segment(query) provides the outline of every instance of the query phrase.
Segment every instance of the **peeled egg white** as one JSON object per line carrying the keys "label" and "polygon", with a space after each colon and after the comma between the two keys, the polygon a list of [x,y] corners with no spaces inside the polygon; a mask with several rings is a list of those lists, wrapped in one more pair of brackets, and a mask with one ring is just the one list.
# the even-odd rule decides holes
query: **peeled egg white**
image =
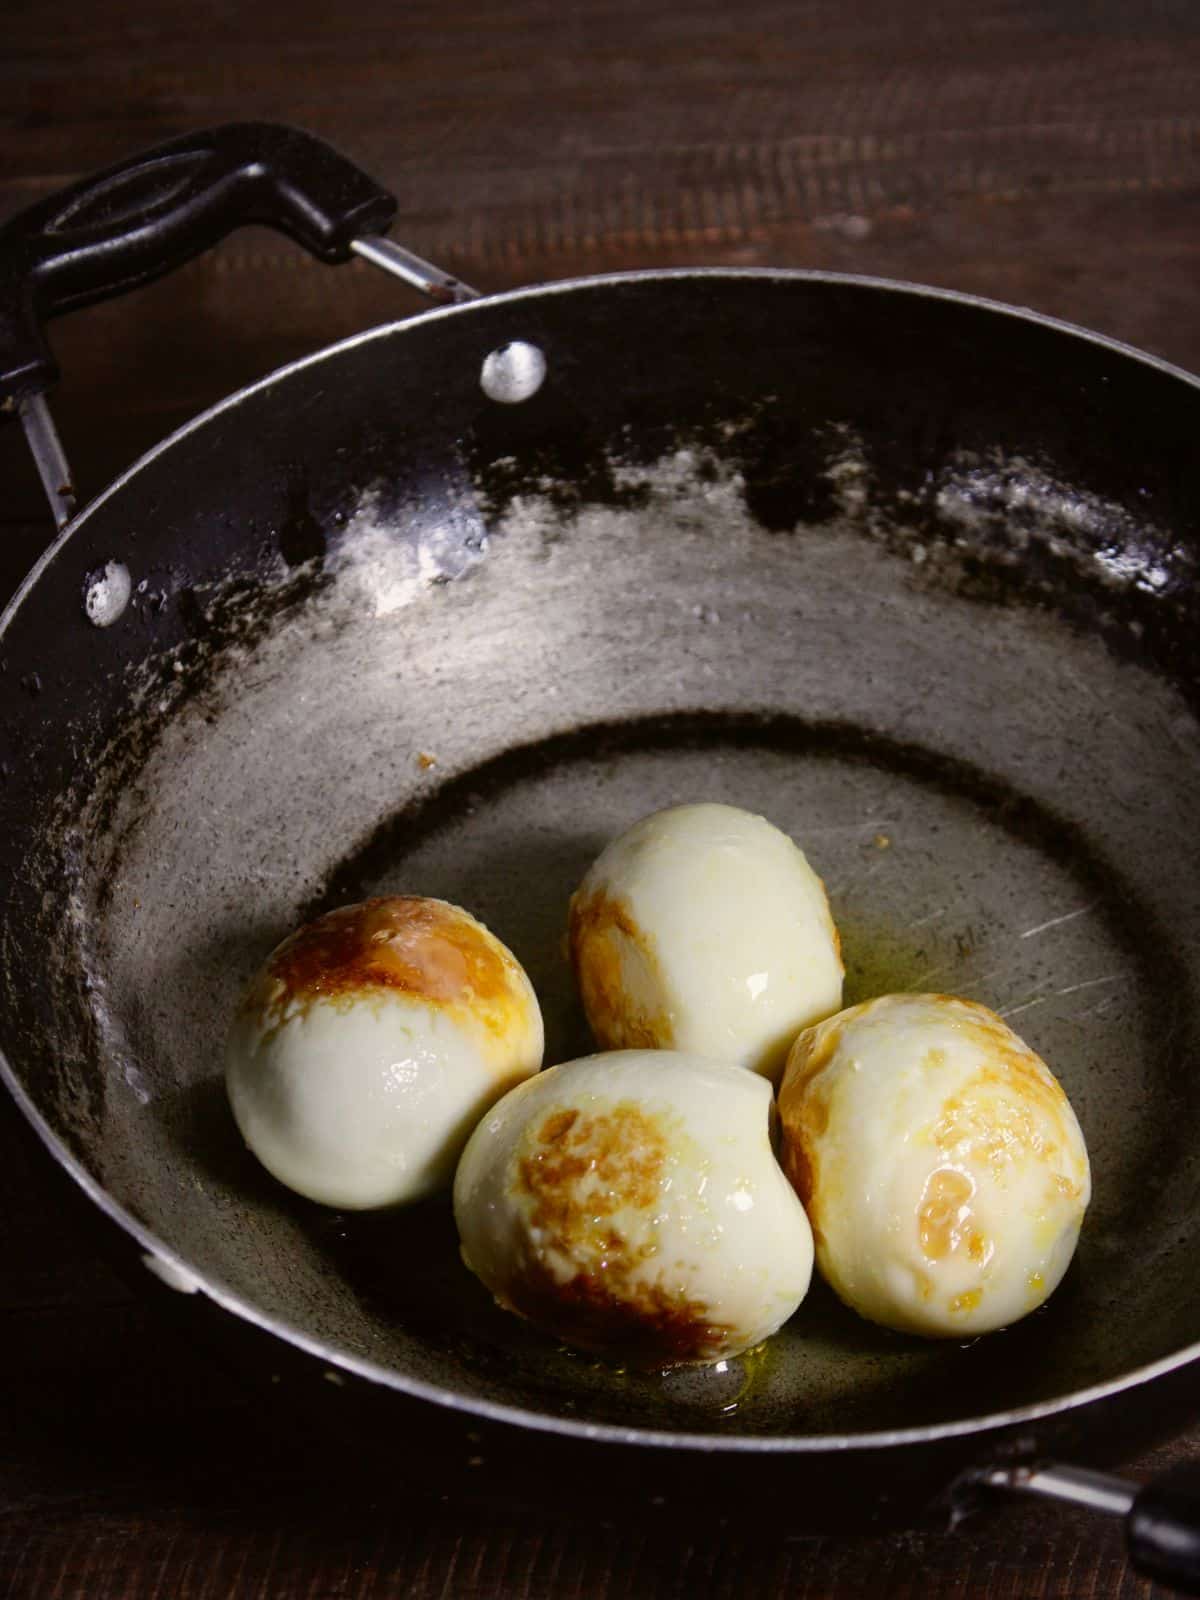
{"label": "peeled egg white", "polygon": [[391,896],[336,910],[301,929],[275,949],[247,992],[227,1039],[226,1084],[235,1119],[248,1145],[273,1175],[298,1193],[333,1206],[358,1210],[413,1200],[450,1183],[460,1151],[479,1117],[513,1085],[540,1069],[543,1047],[543,1019],[528,977],[506,947],[468,913],[441,900]]}
{"label": "peeled egg white", "polygon": [[792,840],[764,818],[732,806],[710,803],[675,807],[645,817],[603,850],[572,899],[569,923],[570,950],[583,1005],[596,1040],[602,1047],[672,1048],[734,1062],[777,1079],[797,1030],[836,1011],[841,1006],[843,970],[839,942],[822,883]]}
{"label": "peeled egg white", "polygon": [[900,994],[854,1006],[801,1034],[791,1051],[780,1092],[784,1166],[809,1212],[820,1270],[843,1300],[867,1318],[895,1329],[935,1337],[969,1337],[1010,1324],[1039,1306],[1059,1283],[1073,1255],[1092,1185],[1083,1135],[1065,1093],[1043,1062],[995,1013],[976,1003],[940,995]]}
{"label": "peeled egg white", "polygon": [[758,1344],[790,1317],[806,1294],[812,1271],[812,1235],[803,1210],[776,1161],[770,1144],[771,1090],[767,1080],[734,1067],[672,1052],[633,1050],[593,1056],[551,1068],[512,1091],[479,1123],[465,1150],[454,1183],[454,1209],[465,1261],[501,1304],[567,1343],[648,1368],[718,1361]]}

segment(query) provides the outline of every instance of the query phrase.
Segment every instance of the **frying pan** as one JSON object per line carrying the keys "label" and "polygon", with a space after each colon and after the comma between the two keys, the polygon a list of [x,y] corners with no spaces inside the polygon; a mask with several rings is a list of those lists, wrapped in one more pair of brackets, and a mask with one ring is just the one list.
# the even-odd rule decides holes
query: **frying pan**
{"label": "frying pan", "polygon": [[[1064,1495],[1128,1514],[1136,1560],[1186,1583],[1199,1571],[1189,1483],[1134,1488],[1061,1459],[1097,1460],[1138,1426],[1182,1421],[1196,1400],[1200,983],[1200,587],[1200,388],[1193,377],[1106,339],[1015,309],[897,283],[797,271],[633,273],[482,297],[384,240],[393,200],[326,147],[293,130],[244,124],[175,141],[18,216],[0,233],[0,368],[63,527],[0,621],[3,1072],[12,1095],[50,1151],[159,1277],[315,1356],[321,1365],[564,1448],[779,1475],[818,1527],[835,1501],[872,1484],[903,1509],[980,1482]],[[626,1375],[562,1349],[496,1309],[460,1264],[445,1202],[375,1217],[338,1216],[285,1194],[239,1143],[220,1086],[221,1039],[241,985],[283,933],[320,908],[400,888],[465,903],[514,948],[539,989],[552,1061],[589,1048],[560,949],[568,895],[606,838],[658,805],[706,797],[763,811],[800,841],[826,880],[847,955],[847,1003],[889,990],[941,988],[992,1004],[1050,1061],[1078,1109],[1093,1159],[1096,1193],[1073,1270],[1045,1309],[1011,1330],[967,1345],[920,1343],[859,1322],[820,1286],[760,1359],[664,1377]],[[233,396],[159,446],[78,513],[43,396],[55,376],[41,321],[158,275],[245,221],[278,226],[330,263],[362,254],[427,289],[437,309],[340,343]]]}

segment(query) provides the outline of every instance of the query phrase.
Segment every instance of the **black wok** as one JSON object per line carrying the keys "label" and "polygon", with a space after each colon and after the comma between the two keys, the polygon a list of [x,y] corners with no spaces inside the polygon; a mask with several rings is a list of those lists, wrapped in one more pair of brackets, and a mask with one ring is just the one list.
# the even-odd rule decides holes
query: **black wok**
{"label": "black wok", "polygon": [[[1196,1148],[1200,1027],[1200,589],[1200,388],[1193,377],[1111,342],[1028,313],[908,286],[803,272],[637,274],[553,285],[484,299],[376,240],[392,214],[389,197],[304,135],[245,126],[181,141],[12,221],[0,237],[0,365],[57,503],[70,494],[41,395],[54,375],[39,320],[155,275],[244,220],[275,223],[332,262],[357,248],[429,287],[444,308],[346,341],[231,398],[157,448],[68,522],[0,622],[3,1054],[7,1085],[52,1152],[160,1276],[316,1355],[324,1366],[497,1422],[656,1460],[665,1449],[721,1472],[786,1471],[793,1504],[818,1525],[847,1485],[882,1484],[902,1507],[1056,1453],[1099,1460],[1134,1428],[1180,1421],[1193,1409],[1200,1322]],[[828,883],[848,959],[847,1001],[906,987],[964,993],[1000,1009],[1051,1063],[1077,1106],[1092,1154],[1096,1193],[1074,1268],[1047,1308],[1010,1331],[964,1346],[913,1342],[858,1321],[819,1286],[759,1363],[662,1379],[613,1374],[501,1314],[460,1265],[446,1205],[347,1218],[298,1201],[273,1183],[239,1144],[220,1086],[221,1041],[238,988],[284,931],[321,907],[402,886],[469,905],[518,952],[544,1001],[550,1060],[588,1048],[560,951],[566,897],[603,841],[644,811],[685,798],[725,799],[765,812],[800,840]],[[1157,1489],[1133,1512],[1145,1562],[1170,1493]],[[1083,1480],[1082,1493],[1124,1508],[1124,1490]],[[1069,1474],[1023,1481],[1069,1491]]]}

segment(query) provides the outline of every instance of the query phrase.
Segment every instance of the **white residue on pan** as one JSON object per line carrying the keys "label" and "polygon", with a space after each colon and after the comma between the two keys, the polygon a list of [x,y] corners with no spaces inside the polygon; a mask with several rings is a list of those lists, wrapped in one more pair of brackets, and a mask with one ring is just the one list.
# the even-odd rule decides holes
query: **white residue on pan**
{"label": "white residue on pan", "polygon": [[1035,541],[1057,559],[1069,561],[1109,587],[1160,594],[1176,576],[1184,577],[1193,559],[1180,545],[1168,545],[1123,507],[1103,497],[1065,485],[1037,464],[1020,457],[983,458],[965,452],[953,458],[938,478],[935,501],[940,519],[958,532],[961,542],[968,545],[980,536],[1001,532],[1014,560]]}
{"label": "white residue on pan", "polygon": [[[670,451],[652,463],[631,463],[610,453],[605,464],[613,488],[645,497],[637,515],[646,519],[657,515],[678,527],[698,527],[706,522],[733,538],[739,529],[748,530],[752,520],[745,502],[745,484],[740,472],[715,452],[697,445]],[[528,480],[526,491],[509,496],[495,527],[495,543],[512,554],[536,560],[549,560],[566,537],[594,542],[599,549],[611,538],[614,525],[628,520],[629,510],[605,504],[563,505],[561,480],[544,477]],[[500,459],[495,465],[517,471],[520,464],[514,457]]]}
{"label": "white residue on pan", "polygon": [[[309,631],[316,637],[361,619],[388,618],[407,609],[430,590],[466,576],[487,558],[489,538],[473,496],[467,488],[444,493],[440,516],[432,519],[425,507],[417,517],[390,499],[383,485],[373,483],[362,491],[349,514],[328,530],[326,552],[300,567],[291,567],[280,557],[257,578],[258,589],[247,595],[241,575],[189,586],[201,623],[213,621],[233,600],[248,634],[256,634],[258,621],[272,614],[288,585],[321,575],[325,581],[316,587],[290,622],[272,622],[274,631]],[[185,652],[193,675],[198,660],[220,658],[223,672],[243,670],[254,656],[255,647],[221,638],[207,639],[202,629],[198,636],[129,667],[129,700],[135,713],[168,714],[184,684],[172,685],[170,673],[182,675]]]}
{"label": "white residue on pan", "polygon": [[[1066,485],[1043,466],[1022,457],[961,451],[949,456],[925,492],[893,489],[892,496],[901,506],[925,503],[935,512],[946,544],[962,550],[985,546],[989,562],[1015,568],[1035,546],[1109,587],[1159,594],[1180,580],[1190,580],[1194,559],[1182,545],[1167,543],[1119,503]],[[855,429],[841,425],[830,431],[839,445],[829,456],[823,473],[839,517],[893,540],[898,530],[895,516],[882,501],[870,457]],[[935,552],[925,542],[914,541],[908,553],[915,565],[924,564]]]}
{"label": "white residue on pan", "polygon": [[353,512],[330,539],[324,570],[333,581],[332,599],[337,603],[366,608],[377,617],[387,616],[410,605],[433,585],[458,579],[485,558],[488,541],[475,507],[462,496],[448,500],[443,518],[433,522],[420,521],[414,535],[394,509],[387,506],[381,486],[373,486],[363,492]]}
{"label": "white residue on pan", "polygon": [[873,472],[860,437],[850,428],[842,426],[833,430],[842,440],[842,449],[830,457],[824,474],[831,488],[835,504],[842,515],[853,520],[870,520],[874,499]]}
{"label": "white residue on pan", "polygon": [[1109,545],[1095,552],[1094,559],[1098,566],[1113,579],[1123,583],[1131,583],[1136,587],[1150,593],[1160,592],[1169,583],[1171,574],[1164,560],[1157,560],[1132,549],[1127,549],[1117,545]]}
{"label": "white residue on pan", "polygon": [[682,447],[663,456],[651,466],[624,464],[616,460],[610,460],[610,471],[614,484],[621,489],[639,489],[646,492],[651,503],[668,503],[675,507],[682,500],[692,500],[708,511],[719,513],[723,510],[739,520],[746,516],[744,479],[738,470],[712,452],[698,447]]}

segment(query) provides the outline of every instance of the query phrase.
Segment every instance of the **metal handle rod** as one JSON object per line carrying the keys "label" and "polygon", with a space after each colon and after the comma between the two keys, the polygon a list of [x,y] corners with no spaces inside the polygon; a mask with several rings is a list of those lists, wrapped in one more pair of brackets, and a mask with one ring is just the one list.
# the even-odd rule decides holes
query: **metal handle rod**
{"label": "metal handle rod", "polygon": [[[36,394],[17,402],[18,413],[57,527],[63,528],[75,512],[76,498],[70,469],[44,395]],[[458,304],[480,298],[480,292],[398,245],[379,237],[363,237],[351,241],[351,248],[365,260],[402,279],[439,304]]]}
{"label": "metal handle rod", "polygon": [[458,304],[482,298],[479,292],[420,257],[385,238],[371,236],[352,240],[350,248],[366,261],[396,276],[440,304]]}
{"label": "metal handle rod", "polygon": [[991,1469],[982,1480],[988,1487],[1007,1492],[1022,1493],[1071,1503],[1114,1516],[1124,1516],[1129,1513],[1141,1486],[1114,1475],[1050,1462]]}
{"label": "metal handle rod", "polygon": [[75,511],[75,494],[70,469],[44,396],[38,393],[18,401],[18,413],[57,527],[63,528]]}

